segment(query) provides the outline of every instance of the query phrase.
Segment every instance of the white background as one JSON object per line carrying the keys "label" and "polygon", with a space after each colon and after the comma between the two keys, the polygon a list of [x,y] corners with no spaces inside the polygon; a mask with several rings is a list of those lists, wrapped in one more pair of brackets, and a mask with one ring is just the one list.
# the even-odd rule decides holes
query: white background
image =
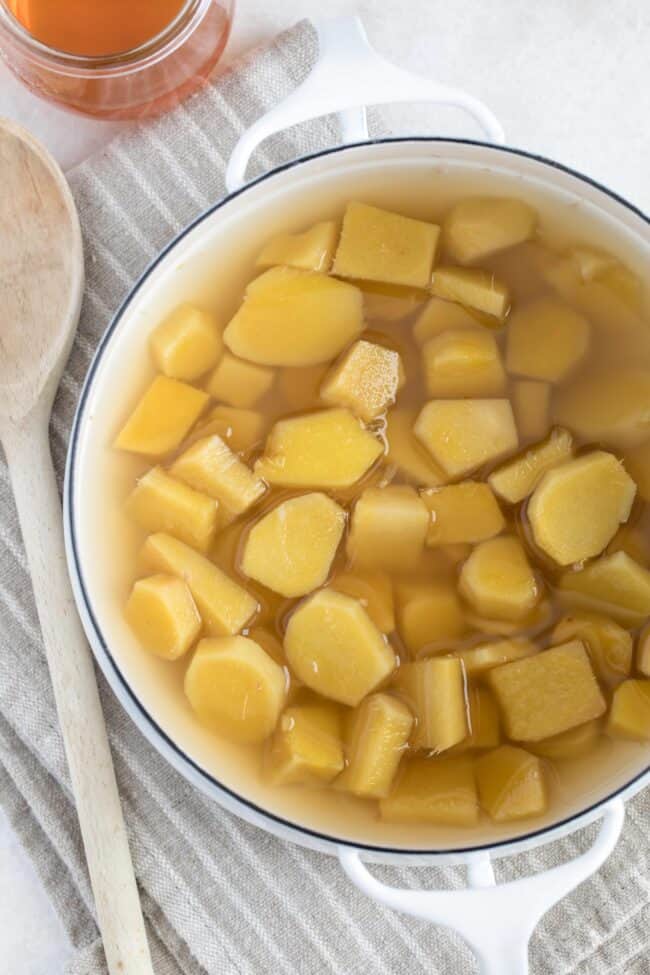
{"label": "white background", "polygon": [[[646,0],[356,0],[239,0],[234,30],[226,56],[228,60],[304,16],[331,16],[356,10],[362,15],[371,41],[389,60],[448,84],[461,86],[483,99],[503,122],[509,142],[556,159],[581,170],[621,193],[643,210],[650,212],[650,3]],[[61,975],[69,952],[65,937],[30,866],[0,814],[0,969],[3,975]],[[32,98],[0,67],[0,114],[18,118],[47,142],[65,166],[71,165],[110,138],[115,127],[100,123],[80,122]],[[382,113],[384,124],[397,132],[471,133],[459,116],[416,106]]]}

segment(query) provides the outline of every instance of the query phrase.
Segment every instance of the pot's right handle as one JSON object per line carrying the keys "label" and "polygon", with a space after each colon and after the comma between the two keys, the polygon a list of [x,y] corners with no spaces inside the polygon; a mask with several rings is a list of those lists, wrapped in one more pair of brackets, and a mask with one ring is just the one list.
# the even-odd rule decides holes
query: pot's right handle
{"label": "pot's right handle", "polygon": [[367,870],[357,849],[340,846],[338,853],[341,864],[347,875],[360,890],[378,903],[409,915],[451,928],[460,934],[475,954],[480,964],[481,975],[528,975],[528,942],[539,920],[555,904],[590,876],[603,864],[617,843],[624,822],[624,806],[622,800],[615,800],[606,806],[598,836],[588,851],[573,860],[538,874],[502,884],[496,884],[489,853],[477,854],[468,864],[469,887],[461,890],[427,891],[394,888],[379,881]]}
{"label": "pot's right handle", "polygon": [[375,52],[369,43],[360,19],[355,16],[314,22],[318,35],[320,55],[309,77],[283,101],[254,123],[243,135],[233,151],[226,172],[226,186],[229,192],[237,190],[245,183],[247,166],[252,153],[265,138],[296,124],[333,113],[340,113],[343,143],[352,143],[368,140],[365,105],[413,102],[429,102],[461,108],[474,118],[490,142],[499,143],[504,141],[503,127],[489,109],[480,101],[462,90],[446,86],[396,67]]}

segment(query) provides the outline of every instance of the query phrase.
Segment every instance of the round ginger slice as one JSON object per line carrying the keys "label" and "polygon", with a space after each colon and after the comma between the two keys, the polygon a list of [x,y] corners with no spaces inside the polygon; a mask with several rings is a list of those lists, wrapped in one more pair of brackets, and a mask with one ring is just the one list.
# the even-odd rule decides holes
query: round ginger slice
{"label": "round ginger slice", "polygon": [[185,678],[185,692],[195,713],[205,726],[231,740],[243,744],[261,743],[270,735],[276,724],[286,698],[286,672],[253,640],[240,636],[210,638],[201,640],[187,670]]}
{"label": "round ginger slice", "polygon": [[540,593],[535,576],[520,542],[512,536],[500,536],[486,541],[477,546],[462,567],[459,583],[460,592],[479,614],[498,619],[513,620],[522,620],[531,612],[538,602]]}
{"label": "round ginger slice", "polygon": [[570,565],[600,554],[614,536],[620,524],[628,519],[637,488],[619,460],[612,454],[602,451],[593,451],[562,464],[546,473],[533,493],[527,511],[535,542],[539,548],[561,565]]}

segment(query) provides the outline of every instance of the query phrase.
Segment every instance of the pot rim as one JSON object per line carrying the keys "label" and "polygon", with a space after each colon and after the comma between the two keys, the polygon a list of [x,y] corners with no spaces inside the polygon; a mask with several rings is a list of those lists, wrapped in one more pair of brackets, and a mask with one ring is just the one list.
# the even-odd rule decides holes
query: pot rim
{"label": "pot rim", "polygon": [[118,307],[100,340],[86,374],[72,424],[67,454],[63,498],[63,509],[67,560],[76,601],[95,658],[119,702],[151,744],[191,783],[220,804],[225,795],[227,807],[246,819],[242,806],[254,822],[276,835],[290,836],[294,842],[301,842],[295,834],[300,834],[309,846],[354,848],[372,856],[398,858],[454,859],[486,852],[505,854],[527,848],[543,840],[550,841],[585,826],[598,817],[598,812],[615,799],[628,799],[650,781],[650,765],[604,798],[560,820],[517,836],[480,844],[441,849],[400,848],[356,841],[312,829],[278,815],[239,794],[203,768],[167,734],[131,688],[109,648],[96,619],[81,567],[74,508],[76,458],[79,439],[85,420],[85,407],[95,375],[114,332],[136,294],[161,263],[181,241],[206,219],[249,189],[304,163],[337,153],[375,145],[403,143],[426,143],[471,146],[521,157],[576,178],[606,195],[650,226],[650,217],[619,194],[583,173],[547,157],[521,149],[472,139],[436,136],[399,136],[373,139],[331,147],[299,157],[275,167],[221,198],[196,217],[167,244],[142,272]]}

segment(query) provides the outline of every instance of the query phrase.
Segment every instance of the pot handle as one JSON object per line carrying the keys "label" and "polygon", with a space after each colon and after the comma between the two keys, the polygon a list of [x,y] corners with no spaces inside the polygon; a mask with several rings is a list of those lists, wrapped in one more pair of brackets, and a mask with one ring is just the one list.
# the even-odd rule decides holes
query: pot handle
{"label": "pot handle", "polygon": [[382,905],[455,930],[464,939],[479,961],[481,975],[528,975],[528,943],[537,923],[549,909],[597,870],[612,852],[619,838],[624,820],[624,806],[622,800],[615,800],[605,807],[599,832],[591,848],[573,860],[535,875],[501,884],[496,884],[489,852],[480,852],[467,861],[469,887],[461,890],[439,891],[416,891],[396,888],[383,884],[372,875],[362,861],[360,851],[350,847],[339,847],[338,854],[342,868],[355,885],[365,894]]}
{"label": "pot handle", "polygon": [[446,86],[396,67],[378,54],[370,45],[360,18],[354,16],[314,21],[318,36],[320,55],[310,74],[289,96],[254,123],[239,140],[231,156],[226,172],[226,185],[228,192],[233,192],[245,184],[248,163],[253,152],[265,138],[288,127],[332,113],[339,113],[343,144],[368,141],[368,134],[365,106],[409,102],[429,102],[461,108],[474,118],[490,142],[499,143],[504,141],[503,128],[491,111],[480,101],[462,90]]}

